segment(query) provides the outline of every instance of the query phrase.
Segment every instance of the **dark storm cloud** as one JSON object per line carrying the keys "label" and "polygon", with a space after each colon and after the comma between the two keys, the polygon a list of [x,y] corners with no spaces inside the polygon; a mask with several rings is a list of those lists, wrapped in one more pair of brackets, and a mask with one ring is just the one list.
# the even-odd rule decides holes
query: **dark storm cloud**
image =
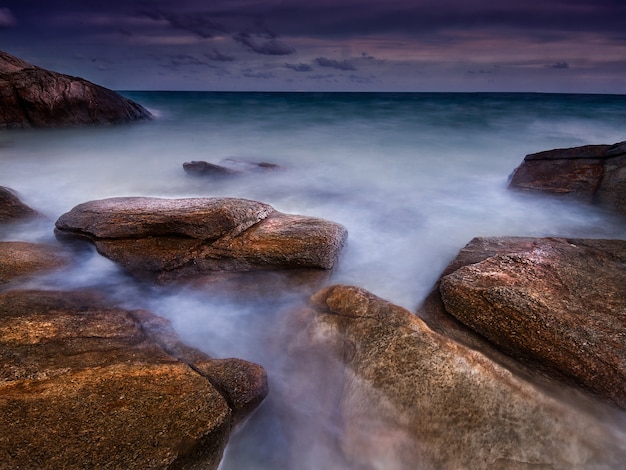
{"label": "dark storm cloud", "polygon": [[568,63],[563,61],[564,62],[557,62],[553,64],[547,65],[545,66],[549,68],[560,69],[567,69],[569,68],[569,64]]}
{"label": "dark storm cloud", "polygon": [[338,70],[347,71],[353,71],[358,70],[352,64],[345,60],[341,61],[330,59],[323,57],[319,57],[315,59],[315,63],[320,66],[333,68]]}
{"label": "dark storm cloud", "polygon": [[286,63],[283,65],[287,68],[297,72],[309,72],[313,70],[313,69],[310,65],[302,63],[298,64],[294,64]]}
{"label": "dark storm cloud", "polygon": [[265,55],[288,55],[294,53],[296,50],[274,37],[267,39],[261,36],[248,33],[239,33],[233,36],[233,39],[247,47],[254,52]]}
{"label": "dark storm cloud", "polygon": [[223,62],[232,62],[236,60],[237,59],[233,56],[229,56],[231,55],[224,54],[215,49],[213,49],[213,50],[209,52],[204,54],[208,59],[212,61]]}
{"label": "dark storm cloud", "polygon": [[157,10],[142,10],[137,13],[138,16],[144,16],[156,20],[165,20],[174,28],[187,31],[197,35],[203,38],[211,38],[218,34],[228,32],[226,28],[213,20],[211,14],[202,12],[188,13],[169,12]]}

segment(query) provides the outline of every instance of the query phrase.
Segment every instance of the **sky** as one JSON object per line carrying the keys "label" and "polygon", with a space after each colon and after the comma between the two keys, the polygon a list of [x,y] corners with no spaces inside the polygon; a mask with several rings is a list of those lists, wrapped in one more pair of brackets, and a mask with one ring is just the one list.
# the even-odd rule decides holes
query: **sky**
{"label": "sky", "polygon": [[117,90],[311,91],[541,92],[626,94],[626,0],[135,0],[0,0],[0,49],[42,67],[83,78]]}

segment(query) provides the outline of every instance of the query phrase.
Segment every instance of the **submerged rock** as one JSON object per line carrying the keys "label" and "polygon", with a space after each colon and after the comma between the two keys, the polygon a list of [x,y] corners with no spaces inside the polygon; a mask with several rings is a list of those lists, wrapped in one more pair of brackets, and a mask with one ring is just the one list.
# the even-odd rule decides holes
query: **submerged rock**
{"label": "submerged rock", "polygon": [[89,82],[83,79],[46,70],[28,63],[4,52],[0,51],[0,95],[2,99],[2,106],[0,110],[0,128],[58,127],[91,124],[116,124],[152,118],[150,113],[138,104],[113,91]]}
{"label": "submerged rock", "polygon": [[234,176],[240,176],[255,173],[261,173],[283,169],[279,165],[266,162],[251,162],[234,158],[228,158],[222,160],[217,164],[204,161],[192,161],[183,163],[183,168],[186,173],[195,176],[218,178]]}
{"label": "submerged rock", "polygon": [[626,241],[617,240],[570,239],[548,238],[540,239],[504,237],[487,239],[475,239],[466,246],[441,281],[440,292],[445,310],[514,358],[609,399],[626,409]]}
{"label": "submerged rock", "polygon": [[339,415],[336,433],[341,448],[351,468],[375,469],[442,468],[450,469],[541,468],[561,469],[618,468],[625,455],[612,431],[588,415],[559,403],[479,353],[430,330],[422,320],[405,310],[356,287],[333,286],[313,295],[310,320],[297,342],[296,350],[306,350],[317,344],[333,350],[335,359],[345,364],[343,375],[334,386],[327,384],[321,394],[334,390]]}
{"label": "submerged rock", "polygon": [[107,199],[80,204],[59,218],[56,223],[56,233],[61,237],[81,237],[92,241],[101,254],[119,263],[130,272],[141,277],[155,278],[161,282],[194,277],[213,272],[300,269],[329,270],[333,268],[347,235],[346,229],[339,224],[321,219],[280,213],[267,204],[244,199],[226,198],[161,199],[157,198],[130,197]]}
{"label": "submerged rock", "polygon": [[590,145],[578,147],[552,150],[527,155],[522,164],[513,172],[508,188],[524,191],[552,194],[604,206],[626,214],[626,141],[611,145]]}
{"label": "submerged rock", "polygon": [[261,367],[238,359],[215,360],[180,343],[166,321],[144,311],[128,311],[108,305],[101,299],[87,292],[14,291],[0,294],[0,453],[4,468],[217,468],[232,428],[253,410],[268,393],[265,373]]}
{"label": "submerged rock", "polygon": [[57,246],[46,244],[42,244],[22,242],[0,242],[0,285],[7,283],[13,280],[27,275],[38,274],[65,266],[70,263],[70,256]]}
{"label": "submerged rock", "polygon": [[9,188],[0,186],[0,223],[19,221],[35,217],[39,215],[39,213],[22,202],[14,191]]}

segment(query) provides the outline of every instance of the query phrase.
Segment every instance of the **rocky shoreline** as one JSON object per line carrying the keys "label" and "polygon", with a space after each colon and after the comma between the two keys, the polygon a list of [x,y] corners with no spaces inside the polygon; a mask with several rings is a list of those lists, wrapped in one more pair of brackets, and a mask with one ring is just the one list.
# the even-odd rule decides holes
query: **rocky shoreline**
{"label": "rocky shoreline", "polygon": [[[422,306],[413,313],[355,286],[327,285],[349,234],[341,224],[317,218],[281,213],[263,202],[231,198],[168,199],[137,197],[121,197],[84,202],[62,214],[55,223],[56,244],[0,241],[0,407],[3,432],[0,436],[0,468],[217,468],[231,434],[264,402],[271,379],[260,365],[235,358],[216,359],[182,343],[167,321],[147,311],[121,308],[99,292],[35,290],[22,287],[31,277],[68,268],[83,247],[92,247],[140,282],[150,286],[173,283],[255,297],[268,287],[287,292],[297,290],[300,301],[290,314],[296,332],[283,347],[294,360],[293,381],[305,379],[311,361],[319,362],[334,382],[314,384],[336,422],[336,433],[328,437],[349,468],[396,468],[555,469],[618,468],[626,458],[626,446],[617,434],[586,410],[565,405],[558,396],[573,394],[607,415],[626,411],[626,240],[564,238],[482,237],[471,240],[444,271]],[[511,178],[511,189],[565,195],[624,214],[625,143],[549,151],[527,157]],[[7,188],[0,188],[0,224],[7,225],[43,217]],[[18,73],[26,68],[17,58],[3,58]],[[201,174],[211,165],[192,161]]]}

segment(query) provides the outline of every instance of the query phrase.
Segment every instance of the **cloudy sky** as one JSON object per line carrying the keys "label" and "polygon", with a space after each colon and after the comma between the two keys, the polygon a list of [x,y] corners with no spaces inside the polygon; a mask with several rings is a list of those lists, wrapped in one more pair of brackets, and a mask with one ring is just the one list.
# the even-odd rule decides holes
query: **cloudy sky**
{"label": "cloudy sky", "polygon": [[626,0],[534,0],[518,1],[496,0],[0,0],[0,49],[40,66],[81,77],[118,90],[245,90],[464,91],[516,91],[608,93],[626,94]]}

